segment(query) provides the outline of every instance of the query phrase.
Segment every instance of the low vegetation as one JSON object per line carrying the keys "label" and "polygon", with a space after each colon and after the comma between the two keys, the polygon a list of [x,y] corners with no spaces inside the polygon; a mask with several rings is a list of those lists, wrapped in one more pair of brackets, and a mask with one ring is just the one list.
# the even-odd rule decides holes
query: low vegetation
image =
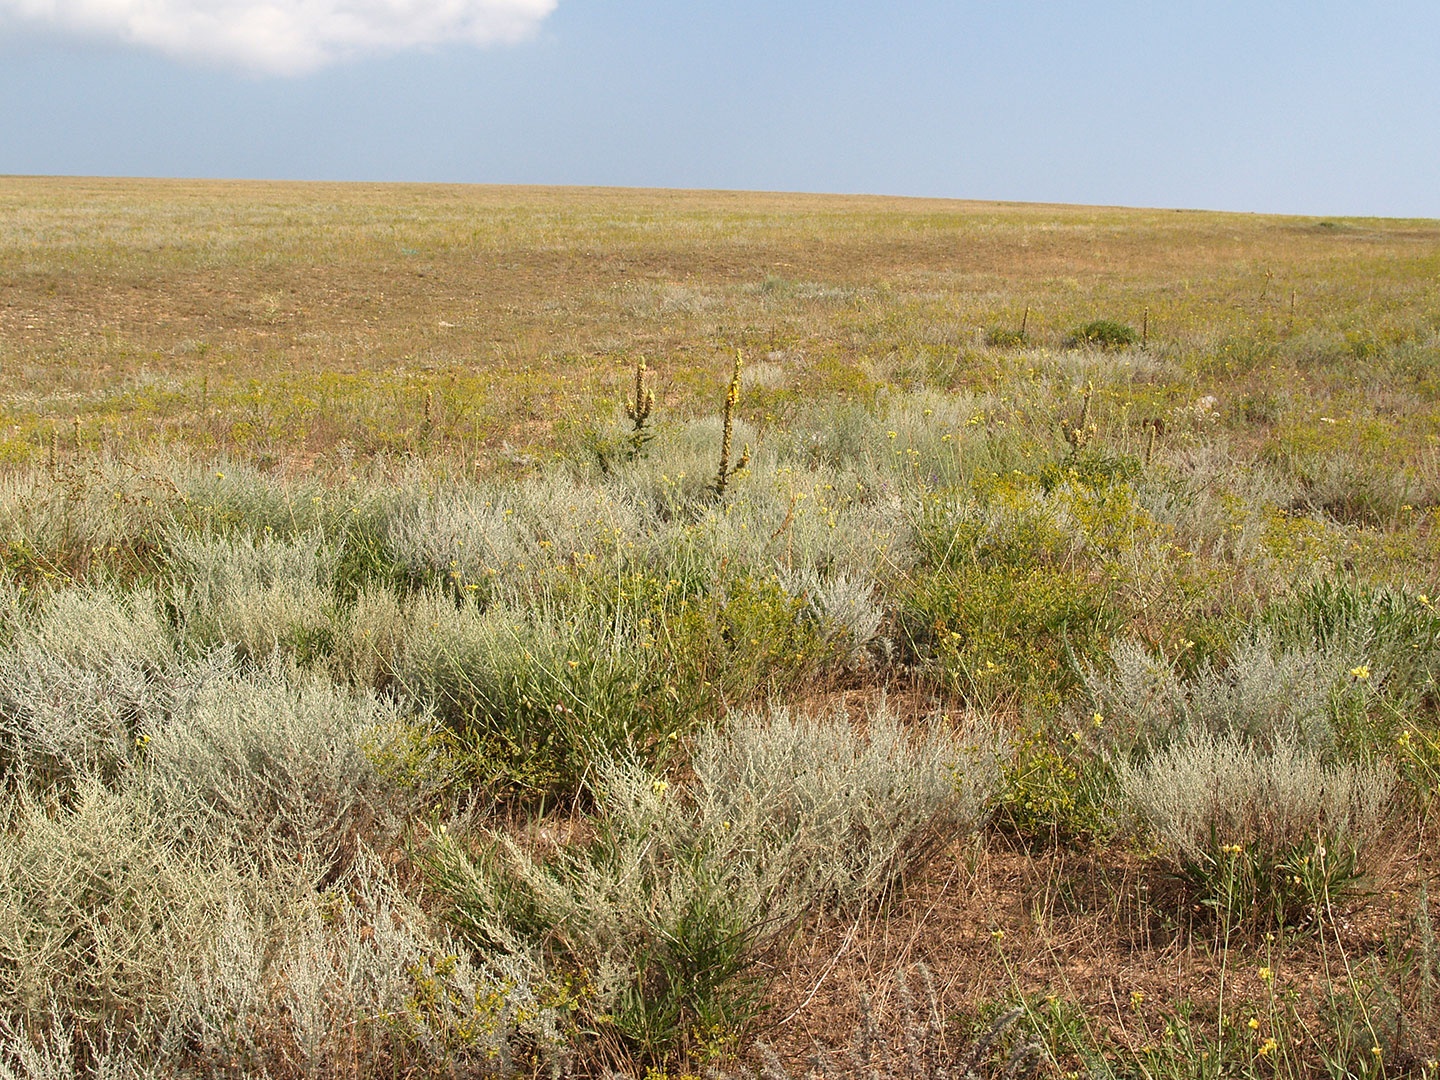
{"label": "low vegetation", "polygon": [[0,534],[0,1077],[680,1075],[1434,1077],[1440,1070],[1440,966],[1429,904],[1440,876],[1430,829],[1440,777],[1440,620],[1437,569],[1440,226],[1423,222],[1343,222],[762,196],[167,185],[0,180],[0,383],[6,392]]}

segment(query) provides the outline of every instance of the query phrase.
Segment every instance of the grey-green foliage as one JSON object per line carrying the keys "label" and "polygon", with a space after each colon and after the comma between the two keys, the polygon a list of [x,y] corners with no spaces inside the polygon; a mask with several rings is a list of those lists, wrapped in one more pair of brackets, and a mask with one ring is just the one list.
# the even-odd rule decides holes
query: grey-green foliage
{"label": "grey-green foliage", "polygon": [[356,502],[354,485],[326,484],[318,478],[291,480],[267,474],[246,463],[221,459],[206,462],[166,461],[170,484],[184,505],[184,517],[191,522],[212,525],[231,532],[287,538],[320,532],[331,519],[335,505]]}
{"label": "grey-green foliage", "polygon": [[728,489],[723,503],[704,494],[714,477],[719,436],[718,421],[703,421],[662,430],[647,456],[616,470],[604,483],[608,498],[648,510],[642,521],[643,536],[635,538],[641,558],[659,574],[683,552],[707,568],[724,563],[738,570],[767,575],[778,565],[795,570],[815,569],[873,576],[882,569],[896,570],[910,564],[910,532],[904,492],[889,476],[845,458],[834,462],[777,438],[773,443],[738,425],[733,441],[752,446],[752,464]]}
{"label": "grey-green foliage", "polygon": [[83,1076],[167,1076],[181,1073],[363,1075],[418,1068],[477,1075],[507,1072],[520,1044],[554,1056],[563,1046],[554,1011],[542,1003],[521,965],[475,965],[405,897],[380,859],[364,851],[328,892],[316,892],[304,873],[265,876],[175,850],[168,823],[139,791],[117,793],[87,782],[70,810],[54,811],[24,797],[9,804],[9,831],[0,847],[0,1075],[47,1080]]}
{"label": "grey-green foliage", "polygon": [[571,563],[580,552],[612,560],[619,546],[617,536],[628,542],[643,541],[653,523],[647,514],[615,487],[602,484],[582,484],[562,474],[550,474],[503,486],[443,486],[390,518],[387,539],[398,561],[417,576],[452,579],[460,587],[476,586],[484,594],[518,588],[526,572],[556,563]]}
{"label": "grey-green foliage", "polygon": [[1240,572],[1257,573],[1270,561],[1263,542],[1269,516],[1277,509],[1288,509],[1297,498],[1297,486],[1269,466],[1242,458],[1219,436],[1200,445],[1170,451],[1134,485],[1136,501],[1166,533],[1168,540],[1186,550],[1228,560]]}
{"label": "grey-green foliage", "polygon": [[795,571],[781,571],[779,577],[782,587],[793,596],[803,599],[827,636],[850,668],[862,668],[868,663],[870,646],[880,643],[880,634],[885,614],[876,596],[877,588],[874,580],[865,576],[845,571],[824,575],[812,568]]}
{"label": "grey-green foliage", "polygon": [[711,434],[702,423],[669,430],[656,439],[652,455],[599,476],[544,475],[504,486],[443,486],[396,512],[387,525],[387,542],[399,563],[420,579],[447,579],[463,591],[518,603],[530,599],[541,571],[558,568],[588,573],[600,580],[618,573],[642,573],[663,579],[710,580],[722,563],[733,572],[769,575],[778,566],[870,577],[908,564],[909,521],[899,489],[868,484],[862,471],[780,465],[775,454],[761,448],[744,482],[733,485],[723,503],[703,494],[714,475],[713,446],[704,446]]}
{"label": "grey-green foliage", "polygon": [[91,559],[127,549],[169,527],[175,518],[175,489],[163,467],[149,470],[105,457],[69,465],[56,473],[38,468],[27,471],[7,470],[0,477],[0,545],[14,551],[27,552],[53,566],[85,569]]}
{"label": "grey-green foliage", "polygon": [[[504,603],[486,607],[472,602],[457,603],[442,593],[431,590],[414,596],[404,643],[394,662],[399,689],[412,704],[433,703],[442,715],[457,722],[502,704],[517,690],[523,694],[529,681],[525,670],[538,665],[537,649],[558,649],[562,642],[551,642],[536,626],[533,616]],[[549,671],[554,666],[538,663]]]}
{"label": "grey-green foliage", "polygon": [[[1119,640],[1112,649],[1113,670],[1107,675],[1089,672],[1086,680],[1102,723],[1124,810],[1145,829],[1169,861],[1195,869],[1206,889],[1216,889],[1215,866],[1243,850],[1246,864],[1264,877],[1299,852],[1331,850],[1349,867],[1364,867],[1368,846],[1382,828],[1396,778],[1387,764],[1336,760],[1335,695],[1346,692],[1346,658],[1339,650],[1300,645],[1284,649],[1262,635],[1236,648],[1227,667],[1206,663],[1190,679],[1182,678],[1174,665],[1134,640]],[[1329,883],[1339,889],[1354,876],[1347,868]]]}
{"label": "grey-green foliage", "polygon": [[13,608],[15,620],[7,647],[0,651],[0,774],[21,770],[37,783],[70,783],[78,776],[94,773],[111,775],[133,759],[142,729],[172,708],[176,684],[173,636],[154,594],[142,589],[124,595],[102,588],[71,587],[47,595],[30,611]]}
{"label": "grey-green foliage", "polygon": [[1088,670],[1084,678],[1092,703],[1104,718],[1109,745],[1120,752],[1141,757],[1193,729],[1267,746],[1280,738],[1296,738],[1304,745],[1324,749],[1335,741],[1330,708],[1333,694],[1343,683],[1347,669],[1356,661],[1337,650],[1301,645],[1283,648],[1264,635],[1237,645],[1227,665],[1206,661],[1192,677],[1183,677],[1173,661],[1148,649],[1142,641],[1127,637],[1118,639],[1111,648],[1109,671]]}
{"label": "grey-green foliage", "polygon": [[1361,851],[1378,836],[1396,780],[1388,763],[1331,763],[1292,734],[1280,734],[1265,748],[1232,733],[1216,733],[1198,726],[1142,763],[1117,762],[1117,774],[1124,800],[1166,852],[1184,862],[1199,863],[1213,856],[1216,842],[1260,847],[1277,855],[1307,844]]}
{"label": "grey-green foliage", "polygon": [[528,969],[511,963],[476,964],[403,895],[388,870],[371,854],[364,852],[333,889],[277,905],[278,897],[231,898],[201,951],[180,963],[180,972],[167,1004],[166,1042],[183,1051],[191,1064],[223,1071],[231,1062],[246,1062],[254,1070],[281,1069],[292,1060],[304,1075],[354,1075],[415,1067],[467,1075],[508,1074],[514,1070],[520,1041],[544,1055],[555,1056],[564,1048],[554,1009],[539,1001]]}
{"label": "grey-green foliage", "polygon": [[884,395],[874,410],[853,404],[830,409],[815,427],[782,448],[780,464],[866,477],[873,483],[934,486],[964,484],[979,471],[1007,472],[1026,463],[1018,452],[1011,431],[991,428],[985,417],[1000,405],[995,396],[922,390]]}
{"label": "grey-green foliage", "polygon": [[1349,657],[1364,658],[1371,673],[1369,683],[1404,708],[1413,708],[1436,689],[1440,668],[1440,616],[1430,600],[1390,586],[1370,587],[1329,577],[1317,577],[1265,611],[1262,623],[1277,640],[1303,647],[1318,647]]}
{"label": "grey-green foliage", "polygon": [[980,724],[958,732],[936,717],[909,731],[883,704],[866,717],[864,737],[844,712],[821,719],[793,716],[784,708],[732,717],[725,727],[698,735],[691,763],[695,778],[692,813],[698,840],[725,864],[751,861],[770,913],[791,917],[815,905],[861,903],[876,897],[906,868],[921,863],[938,847],[976,828],[998,783],[999,735]]}
{"label": "grey-green foliage", "polygon": [[[413,597],[404,600],[391,590],[383,587],[369,586],[359,591],[353,602],[342,610],[335,626],[335,633],[326,666],[335,680],[340,683],[377,691],[384,690],[392,684],[416,608]],[[422,616],[425,604],[420,606]]]}
{"label": "grey-green foliage", "polygon": [[211,929],[234,882],[226,883],[225,875],[178,851],[170,844],[169,824],[139,789],[113,791],[90,778],[79,784],[69,809],[51,809],[23,790],[4,806],[6,828],[0,839],[0,1013],[42,1031],[59,1019],[97,1035],[123,1012],[138,1024],[160,1006],[173,984],[177,959],[191,955]]}
{"label": "grey-green foliage", "polygon": [[382,835],[394,827],[392,798],[363,749],[368,733],[397,723],[396,705],[370,694],[346,691],[321,678],[295,674],[273,662],[253,670],[226,665],[211,673],[167,722],[155,727],[145,748],[145,781],[152,798],[174,824],[177,834],[205,846],[223,843],[238,858],[304,860],[319,874],[352,859],[360,837]]}
{"label": "grey-green foliage", "polygon": [[133,1049],[106,1032],[97,1039],[54,1018],[50,1024],[35,1027],[0,1016],[0,1080],[152,1080],[162,1080],[173,1075],[173,1070],[162,1063],[137,1059]]}
{"label": "grey-green foliage", "polygon": [[203,649],[224,643],[233,645],[244,655],[261,660],[278,648],[299,651],[303,656],[330,632],[334,615],[333,588],[337,552],[326,546],[320,533],[303,534],[292,539],[236,533],[196,537],[180,534],[170,540],[171,564],[184,638],[191,646]]}
{"label": "grey-green foliage", "polygon": [[682,789],[630,761],[612,759],[598,766],[594,843],[556,846],[547,856],[499,834],[489,838],[481,858],[453,839],[439,834],[427,859],[431,880],[453,900],[455,922],[480,944],[510,955],[558,954],[595,975],[595,1011],[640,1049],[662,1049],[686,1016],[732,1028],[745,1019],[756,988],[750,969],[755,957],[799,920],[830,906],[871,903],[938,846],[973,831],[998,781],[999,739],[986,727],[957,730],[937,719],[910,733],[883,707],[870,717],[863,737],[843,714],[817,719],[795,719],[785,710],[735,717],[723,730],[698,736],[692,763],[694,782]]}

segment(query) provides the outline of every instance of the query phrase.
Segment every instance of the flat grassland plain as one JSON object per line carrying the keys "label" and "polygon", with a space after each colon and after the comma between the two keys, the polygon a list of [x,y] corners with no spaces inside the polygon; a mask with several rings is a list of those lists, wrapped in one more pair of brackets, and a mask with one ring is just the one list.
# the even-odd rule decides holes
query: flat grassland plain
{"label": "flat grassland plain", "polygon": [[743,1073],[891,1076],[1440,1076],[1440,959],[1430,902],[1440,872],[1431,825],[1440,784],[1440,223],[817,196],[647,191],[0,178],[0,1076],[398,1076]]}

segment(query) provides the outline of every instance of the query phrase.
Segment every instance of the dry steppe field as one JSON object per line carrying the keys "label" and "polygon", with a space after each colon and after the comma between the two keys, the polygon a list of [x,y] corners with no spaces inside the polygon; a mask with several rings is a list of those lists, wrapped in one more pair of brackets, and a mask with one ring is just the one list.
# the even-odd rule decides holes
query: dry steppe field
{"label": "dry steppe field", "polygon": [[0,178],[0,1077],[680,1076],[1440,1077],[1440,956],[1430,898],[1440,884],[1433,825],[1440,773],[1440,222],[722,192]]}

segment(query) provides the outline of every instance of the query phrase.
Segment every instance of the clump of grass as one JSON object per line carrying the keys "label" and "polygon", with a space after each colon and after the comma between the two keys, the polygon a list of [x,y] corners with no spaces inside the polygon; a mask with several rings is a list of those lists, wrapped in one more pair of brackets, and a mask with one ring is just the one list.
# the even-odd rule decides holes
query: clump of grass
{"label": "clump of grass", "polygon": [[1354,888],[1384,824],[1396,777],[1393,767],[1383,762],[1337,760],[1336,695],[1354,691],[1362,666],[1345,672],[1342,654],[1310,646],[1284,650],[1264,635],[1237,646],[1226,667],[1207,660],[1188,678],[1133,639],[1123,639],[1112,648],[1110,675],[1089,674],[1095,738],[1114,770],[1122,803],[1156,843],[1162,859],[1187,883],[1190,893],[1227,925],[1276,926],[1312,918],[1320,905]]}
{"label": "clump of grass", "polygon": [[986,331],[985,340],[987,345],[993,348],[1020,348],[1028,343],[1028,336],[1024,329],[1016,329],[1000,327],[991,327]]}
{"label": "clump of grass", "polygon": [[1103,319],[1089,322],[1074,329],[1066,337],[1064,343],[1067,348],[1089,348],[1110,351],[1128,348],[1137,343],[1139,336],[1133,327],[1116,321]]}
{"label": "clump of grass", "polygon": [[414,704],[430,706],[470,754],[474,775],[495,794],[504,798],[573,797],[588,784],[594,759],[623,751],[654,759],[664,754],[708,700],[698,681],[687,681],[674,656],[657,646],[663,612],[650,618],[630,610],[607,613],[596,607],[580,607],[571,614],[544,610],[528,613],[501,604],[485,609],[470,601],[455,602],[434,594],[423,598],[396,667],[397,686]]}

